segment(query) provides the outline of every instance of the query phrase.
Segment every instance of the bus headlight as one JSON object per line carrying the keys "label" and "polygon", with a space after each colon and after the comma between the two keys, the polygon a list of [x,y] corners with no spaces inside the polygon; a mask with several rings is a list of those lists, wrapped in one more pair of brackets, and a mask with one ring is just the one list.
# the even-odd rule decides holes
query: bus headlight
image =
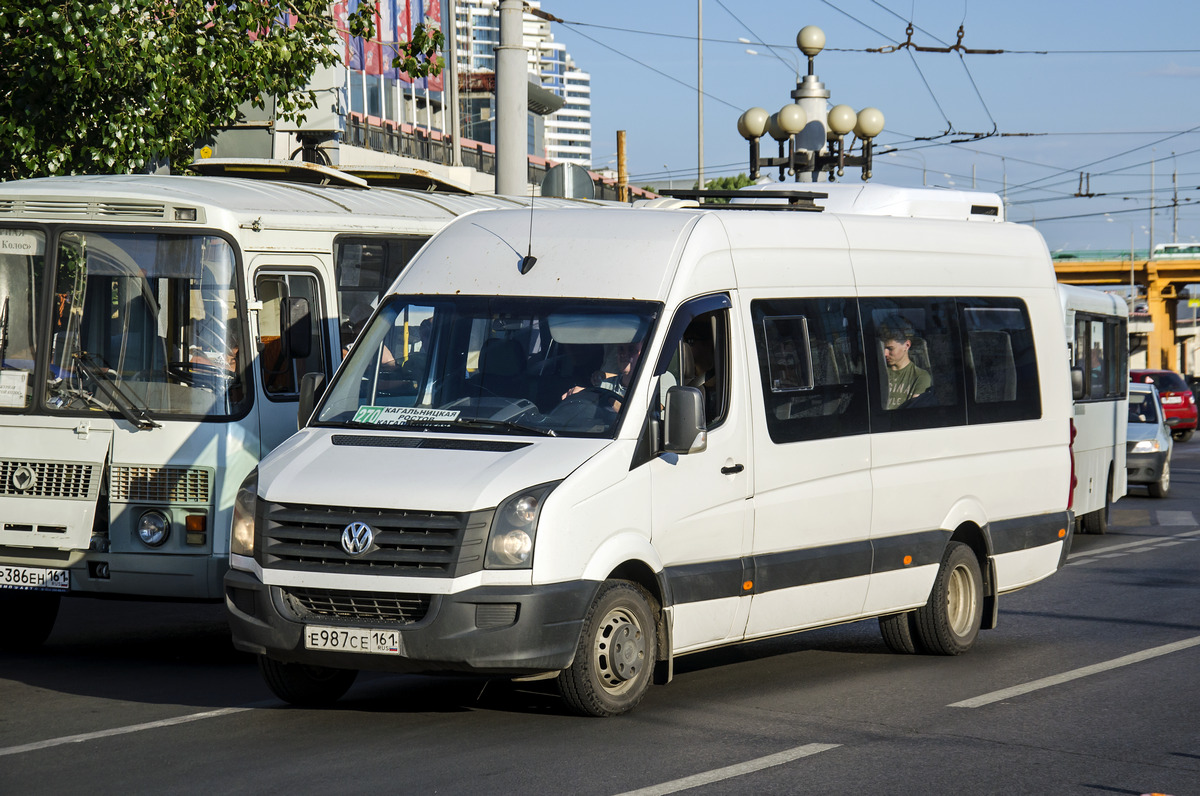
{"label": "bus headlight", "polygon": [[162,512],[155,510],[150,510],[142,514],[137,524],[137,533],[140,540],[149,547],[160,547],[167,539],[170,532],[170,522]]}
{"label": "bus headlight", "polygon": [[485,569],[515,569],[531,567],[538,518],[546,497],[559,482],[553,482],[518,492],[504,501],[497,507],[489,533],[485,562]]}
{"label": "bus headlight", "polygon": [[231,533],[230,550],[231,554],[253,556],[255,543],[255,511],[257,499],[257,468],[249,473],[240,486],[235,498]]}

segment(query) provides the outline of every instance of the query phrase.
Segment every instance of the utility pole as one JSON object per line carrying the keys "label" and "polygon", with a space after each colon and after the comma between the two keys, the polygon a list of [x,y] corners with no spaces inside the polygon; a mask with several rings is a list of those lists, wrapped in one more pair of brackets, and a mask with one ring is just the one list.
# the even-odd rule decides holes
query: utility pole
{"label": "utility pole", "polygon": [[460,116],[457,53],[457,37],[456,0],[447,0],[445,6],[450,22],[450,35],[448,43],[448,84],[445,88],[448,108],[448,123],[451,133],[451,166],[462,166],[461,151],[461,120]]}
{"label": "utility pole", "polygon": [[703,37],[702,8],[703,0],[697,0],[698,34],[697,38],[698,46],[698,188],[702,190],[705,186],[704,173],[704,117],[703,60]]}
{"label": "utility pole", "polygon": [[527,176],[526,135],[528,107],[528,93],[526,72],[527,54],[523,44],[523,0],[499,0],[500,42],[496,49],[496,102],[497,106],[496,135],[496,195],[524,196],[528,193]]}

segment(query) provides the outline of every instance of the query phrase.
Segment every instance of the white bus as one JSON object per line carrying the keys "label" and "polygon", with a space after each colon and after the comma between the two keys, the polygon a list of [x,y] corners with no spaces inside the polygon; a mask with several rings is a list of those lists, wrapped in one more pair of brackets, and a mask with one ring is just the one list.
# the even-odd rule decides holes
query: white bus
{"label": "white bus", "polygon": [[[1049,253],[1035,229],[998,220],[999,198],[938,192],[937,219],[915,217],[931,204],[898,200],[860,210],[840,186],[816,185],[840,211],[800,200],[786,207],[548,210],[537,216],[502,210],[460,220],[435,235],[396,282],[301,431],[264,459],[238,490],[225,597],[236,647],[257,654],[267,683],[284,700],[305,704],[333,701],[349,688],[357,670],[460,671],[523,678],[555,677],[567,705],[589,716],[621,714],[638,704],[651,680],[666,682],[678,655],[874,616],[893,651],[955,655],[971,649],[981,629],[996,627],[999,599],[1060,569],[1071,539],[1071,394],[1060,303]],[[428,354],[408,381],[383,366],[406,319],[429,319]],[[953,221],[944,211],[947,196],[959,199]],[[316,399],[307,379],[301,403]]]}
{"label": "white bus", "polygon": [[1078,531],[1099,534],[1107,532],[1111,504],[1126,494],[1126,439],[1128,412],[1126,401],[1129,379],[1128,354],[1128,306],[1123,298],[1096,289],[1059,284],[1059,288],[1068,342],[1068,358],[1071,363],[1074,403],[1074,448],[1076,484],[1072,506],[1079,521]]}
{"label": "white bus", "polygon": [[[62,177],[0,183],[0,573],[0,647],[37,645],[50,633],[62,595],[118,595],[213,600],[221,598],[233,497],[240,482],[262,456],[296,431],[298,388],[302,374],[332,372],[378,298],[429,236],[456,217],[477,209],[526,206],[528,200],[371,188],[361,179],[319,168],[265,163],[262,168],[334,184],[187,176]],[[391,342],[399,365],[420,345],[416,334]]]}

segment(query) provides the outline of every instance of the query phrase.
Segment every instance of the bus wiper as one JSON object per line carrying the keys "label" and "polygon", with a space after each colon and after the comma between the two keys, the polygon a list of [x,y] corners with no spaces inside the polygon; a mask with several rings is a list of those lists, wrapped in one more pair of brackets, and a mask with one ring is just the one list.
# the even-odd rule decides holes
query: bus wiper
{"label": "bus wiper", "polygon": [[92,355],[87,352],[79,352],[73,356],[81,367],[94,381],[98,389],[112,404],[124,418],[141,430],[147,430],[162,426],[150,418],[147,410],[139,406],[129,398],[118,382],[113,381],[103,368],[92,361]]}

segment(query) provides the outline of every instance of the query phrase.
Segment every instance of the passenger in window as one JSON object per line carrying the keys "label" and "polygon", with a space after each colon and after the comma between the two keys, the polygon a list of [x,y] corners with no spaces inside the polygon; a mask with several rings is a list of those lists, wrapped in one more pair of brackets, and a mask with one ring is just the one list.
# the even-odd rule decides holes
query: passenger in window
{"label": "passenger in window", "polygon": [[878,335],[883,351],[887,376],[887,394],[886,409],[891,410],[904,407],[929,390],[932,384],[932,379],[929,373],[912,362],[910,355],[914,333],[911,323],[899,316],[890,316],[880,325]]}
{"label": "passenger in window", "polygon": [[683,374],[685,386],[697,387],[701,390],[704,400],[706,424],[711,425],[720,412],[721,391],[717,376],[713,340],[706,330],[694,331],[690,329],[684,333],[684,343],[691,349],[692,365],[692,372]]}

